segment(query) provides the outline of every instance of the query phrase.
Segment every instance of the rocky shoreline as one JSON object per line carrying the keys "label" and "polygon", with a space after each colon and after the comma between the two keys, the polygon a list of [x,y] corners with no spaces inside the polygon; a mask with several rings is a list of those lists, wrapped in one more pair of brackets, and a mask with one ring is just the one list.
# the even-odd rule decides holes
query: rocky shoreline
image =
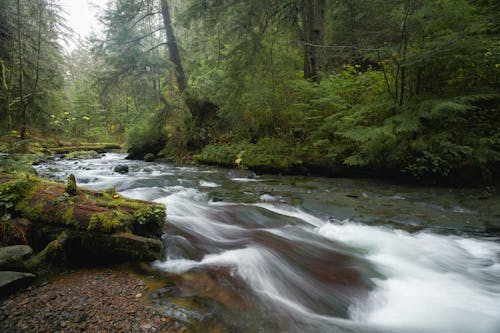
{"label": "rocky shoreline", "polygon": [[190,332],[189,328],[182,323],[166,315],[160,308],[155,306],[148,296],[148,288],[146,283],[131,272],[110,268],[81,269],[61,274],[47,281],[36,284],[10,297],[0,304],[0,331],[7,333],[42,332],[172,332],[180,333]]}

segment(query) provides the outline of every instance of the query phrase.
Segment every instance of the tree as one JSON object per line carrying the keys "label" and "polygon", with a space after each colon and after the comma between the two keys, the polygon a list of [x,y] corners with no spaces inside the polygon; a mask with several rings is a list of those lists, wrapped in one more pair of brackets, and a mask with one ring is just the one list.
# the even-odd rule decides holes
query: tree
{"label": "tree", "polygon": [[2,23],[3,28],[0,41],[0,58],[2,65],[2,102],[9,129],[14,125],[18,128],[22,139],[27,136],[27,129],[29,125],[36,125],[43,128],[48,116],[45,106],[53,104],[52,98],[60,88],[62,84],[62,73],[61,68],[62,58],[59,44],[59,37],[62,32],[62,20],[60,16],[60,9],[53,0],[47,0],[25,1],[21,0],[10,0],[3,2]]}
{"label": "tree", "polygon": [[301,4],[302,8],[302,22],[304,51],[304,78],[311,80],[315,82],[319,83],[320,79],[320,71],[323,69],[324,57],[322,53],[324,42],[324,32],[325,6],[326,0],[303,0]]}

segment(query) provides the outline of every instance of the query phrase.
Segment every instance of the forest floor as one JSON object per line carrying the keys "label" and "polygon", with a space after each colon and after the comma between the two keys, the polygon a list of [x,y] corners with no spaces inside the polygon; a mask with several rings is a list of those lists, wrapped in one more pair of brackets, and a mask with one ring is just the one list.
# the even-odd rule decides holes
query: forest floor
{"label": "forest floor", "polygon": [[189,332],[188,328],[178,321],[167,316],[147,298],[148,284],[130,272],[106,268],[107,269],[84,269],[62,274],[47,282],[32,286],[16,294],[0,304],[0,332],[29,332],[158,332],[171,332],[182,333]]}

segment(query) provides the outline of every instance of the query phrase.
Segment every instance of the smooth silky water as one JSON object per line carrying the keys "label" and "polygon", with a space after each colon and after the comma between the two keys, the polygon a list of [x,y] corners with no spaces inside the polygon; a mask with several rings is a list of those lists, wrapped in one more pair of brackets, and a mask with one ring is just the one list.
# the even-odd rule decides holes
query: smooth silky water
{"label": "smooth silky water", "polygon": [[[167,207],[167,226],[163,237],[166,245],[165,261],[152,263],[155,269],[164,272],[176,285],[176,292],[166,295],[163,303],[171,315],[198,322],[199,331],[258,332],[424,332],[448,333],[473,332],[500,333],[500,196],[489,188],[467,190],[410,186],[365,179],[331,179],[315,177],[255,176],[250,172],[199,166],[181,166],[125,160],[124,154],[106,154],[100,159],[73,161],[61,160],[38,166],[39,174],[63,181],[70,172],[75,175],[80,186],[95,189],[115,188],[122,196],[165,203]],[[131,171],[125,176],[112,171],[116,165],[128,165]],[[189,304],[196,304],[197,308],[189,311]]]}

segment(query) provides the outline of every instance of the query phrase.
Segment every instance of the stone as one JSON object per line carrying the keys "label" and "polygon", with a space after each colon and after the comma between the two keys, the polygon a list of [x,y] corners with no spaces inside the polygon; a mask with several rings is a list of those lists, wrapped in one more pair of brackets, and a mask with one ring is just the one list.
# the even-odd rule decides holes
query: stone
{"label": "stone", "polygon": [[13,246],[4,247],[0,248],[0,270],[13,270],[24,269],[24,261],[28,259],[33,255],[33,251],[31,247],[26,245],[17,245]]}
{"label": "stone", "polygon": [[150,153],[146,154],[144,157],[144,161],[147,162],[152,162],[156,159],[155,158],[154,154]]}
{"label": "stone", "polygon": [[4,297],[18,290],[28,286],[36,277],[34,274],[11,271],[0,271],[0,297]]}
{"label": "stone", "polygon": [[129,171],[129,166],[125,165],[119,165],[114,168],[114,172],[122,174],[127,174]]}

